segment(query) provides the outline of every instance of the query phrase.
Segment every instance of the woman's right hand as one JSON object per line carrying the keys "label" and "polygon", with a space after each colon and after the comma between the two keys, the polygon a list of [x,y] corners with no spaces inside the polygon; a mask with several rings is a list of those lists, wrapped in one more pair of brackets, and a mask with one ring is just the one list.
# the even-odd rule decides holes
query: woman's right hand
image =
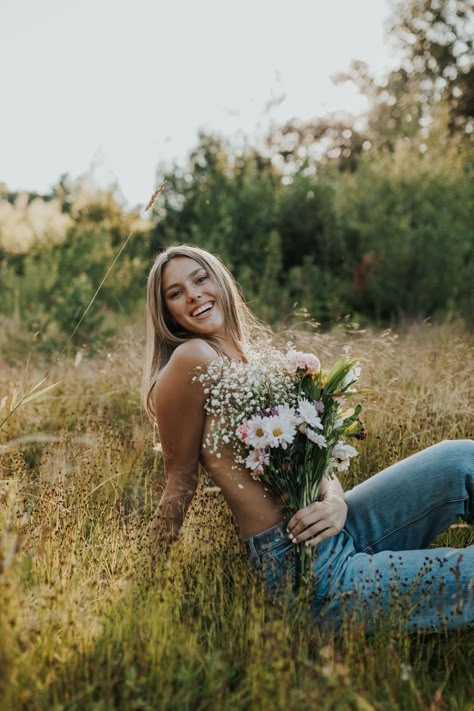
{"label": "woman's right hand", "polygon": [[305,541],[309,546],[315,546],[319,543],[339,533],[345,525],[348,508],[344,496],[344,491],[340,482],[334,474],[332,477],[324,476],[321,482],[320,491],[320,500],[313,503],[297,512],[287,525],[294,544]]}
{"label": "woman's right hand", "polygon": [[329,490],[324,496],[322,501],[314,502],[297,512],[288,523],[288,530],[291,541],[295,543],[305,542],[309,546],[315,546],[340,532],[344,526],[346,520],[348,507],[343,497]]}

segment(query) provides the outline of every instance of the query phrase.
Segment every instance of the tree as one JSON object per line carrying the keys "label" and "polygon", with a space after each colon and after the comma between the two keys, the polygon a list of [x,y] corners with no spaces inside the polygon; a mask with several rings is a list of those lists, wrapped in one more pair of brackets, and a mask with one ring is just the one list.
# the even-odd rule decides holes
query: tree
{"label": "tree", "polygon": [[355,127],[354,117],[350,114],[340,112],[304,122],[295,118],[288,121],[281,127],[275,126],[270,129],[265,141],[266,147],[276,164],[287,174],[293,174],[309,170],[317,164],[334,163],[340,171],[354,171],[357,166],[358,157],[364,149],[366,135]]}
{"label": "tree", "polygon": [[444,97],[451,109],[451,130],[464,130],[470,133],[474,131],[474,6],[471,0],[400,0],[396,1],[390,23],[390,30],[403,54],[402,67],[411,80],[416,79],[420,102],[431,107]]}
{"label": "tree", "polygon": [[283,300],[282,275],[282,262],[281,239],[280,235],[277,230],[272,230],[269,235],[267,244],[265,250],[265,260],[264,267],[259,286],[258,300],[259,304],[258,312],[260,317],[264,320],[270,323],[274,323],[278,322],[282,315],[285,305]]}
{"label": "tree", "polygon": [[243,151],[234,150],[219,137],[201,134],[198,146],[191,152],[187,165],[181,169],[176,167],[163,175],[168,181],[167,185],[155,214],[157,222],[151,241],[151,248],[154,254],[164,246],[177,242],[190,242],[220,255],[236,274],[246,265],[261,273],[264,265],[264,252],[268,239],[268,235],[274,226],[275,199],[280,185],[281,177],[270,160],[251,147]]}
{"label": "tree", "polygon": [[391,71],[384,79],[377,81],[370,72],[368,65],[364,62],[356,60],[351,63],[349,70],[334,77],[336,83],[352,82],[363,95],[368,99],[369,108],[363,122],[365,126],[362,132],[364,139],[361,146],[366,152],[373,148],[394,151],[397,141],[401,138],[412,140],[419,136],[423,115],[423,106],[412,78],[403,67]]}

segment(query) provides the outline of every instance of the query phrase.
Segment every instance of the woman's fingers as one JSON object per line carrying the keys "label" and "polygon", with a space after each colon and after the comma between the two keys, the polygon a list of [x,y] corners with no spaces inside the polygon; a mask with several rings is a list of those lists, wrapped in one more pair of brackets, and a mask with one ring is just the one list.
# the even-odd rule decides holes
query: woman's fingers
{"label": "woman's fingers", "polygon": [[330,523],[324,519],[320,519],[307,527],[297,535],[293,534],[293,533],[289,535],[293,543],[297,543],[304,542],[320,533],[325,530],[332,527]]}
{"label": "woman's fingers", "polygon": [[305,541],[325,531],[324,537],[318,539],[318,542],[338,533],[344,525],[347,513],[347,506],[343,500],[329,498],[320,502],[315,502],[297,512],[290,520],[288,524],[288,530],[291,540],[295,543]]}
{"label": "woman's fingers", "polygon": [[327,528],[321,533],[316,537],[306,541],[305,546],[312,547],[316,546],[323,541],[337,534],[339,532],[334,528]]}
{"label": "woman's fingers", "polygon": [[296,513],[288,523],[288,532],[295,537],[300,536],[301,533],[311,526],[318,523],[320,521],[327,521],[326,526],[331,524],[332,518],[332,508],[325,503],[321,502],[314,502]]}
{"label": "woman's fingers", "polygon": [[296,536],[302,531],[317,520],[320,517],[318,507],[320,507],[320,502],[315,502],[299,510],[290,520],[288,523],[288,532]]}

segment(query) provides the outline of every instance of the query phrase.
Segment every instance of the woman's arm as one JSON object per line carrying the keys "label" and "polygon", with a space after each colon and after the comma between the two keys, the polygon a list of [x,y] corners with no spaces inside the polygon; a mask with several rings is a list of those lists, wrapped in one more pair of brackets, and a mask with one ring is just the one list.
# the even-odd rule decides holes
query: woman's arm
{"label": "woman's arm", "polygon": [[154,554],[167,547],[178,535],[187,509],[196,491],[199,461],[205,416],[205,395],[201,384],[192,380],[197,365],[204,366],[217,357],[215,352],[204,340],[194,339],[183,344],[176,349],[167,365],[161,372],[153,393],[155,411],[164,461],[166,480],[166,486],[150,527],[152,550]]}
{"label": "woman's arm", "polygon": [[347,509],[344,498],[344,491],[340,482],[335,475],[331,478],[324,476],[321,482],[320,491],[320,497],[322,500],[326,500],[329,498],[337,498],[341,499],[344,503],[345,508]]}
{"label": "woman's arm", "polygon": [[321,500],[311,504],[297,512],[290,520],[288,526],[290,537],[294,543],[306,541],[307,545],[314,546],[341,531],[345,523],[347,515],[347,505],[344,499],[344,491],[336,476],[329,478],[324,476],[321,482],[320,493]]}

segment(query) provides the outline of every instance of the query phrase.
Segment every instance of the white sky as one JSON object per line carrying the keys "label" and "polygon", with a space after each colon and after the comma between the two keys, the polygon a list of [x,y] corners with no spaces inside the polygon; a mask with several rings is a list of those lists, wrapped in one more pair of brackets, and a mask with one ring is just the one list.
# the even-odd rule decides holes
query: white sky
{"label": "white sky", "polygon": [[[306,119],[342,108],[357,114],[365,105],[352,86],[334,87],[330,76],[347,69],[352,59],[363,59],[378,77],[396,63],[383,26],[391,9],[387,0],[0,0],[0,65],[2,72],[0,95],[0,179],[12,190],[48,191],[64,172],[75,178],[90,170],[101,185],[116,180],[128,204],[146,203],[155,185],[156,166],[161,162],[183,161],[190,148],[196,146],[198,129],[214,130],[230,137],[243,132],[250,140],[264,131],[271,121],[281,123],[294,116]],[[278,106],[266,111],[269,100],[283,94],[286,99]]]}

